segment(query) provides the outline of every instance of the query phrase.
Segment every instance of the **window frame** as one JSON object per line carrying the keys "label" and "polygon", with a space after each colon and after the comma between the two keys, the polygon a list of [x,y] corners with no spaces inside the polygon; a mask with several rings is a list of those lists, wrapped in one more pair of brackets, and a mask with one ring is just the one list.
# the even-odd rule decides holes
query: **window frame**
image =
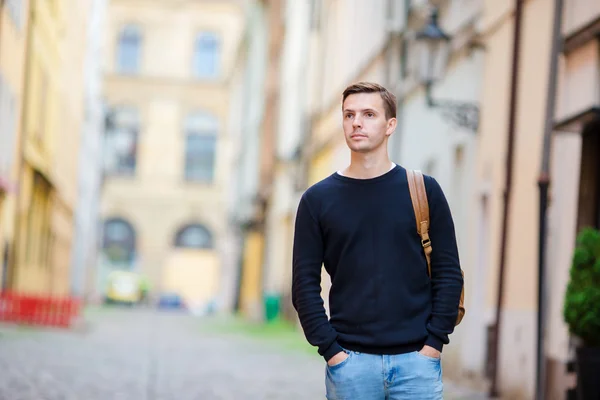
{"label": "window frame", "polygon": [[[196,111],[188,114],[184,122],[184,157],[183,176],[185,181],[189,183],[197,183],[212,184],[215,179],[219,130],[219,121],[217,116],[204,111]],[[210,139],[211,145],[204,148],[197,148],[195,154],[191,154],[190,142],[193,138]],[[210,170],[205,170],[206,174],[200,173],[193,173],[193,164],[204,164],[203,168],[208,168],[210,163]]]}
{"label": "window frame", "polygon": [[[125,24],[120,30],[117,38],[116,61],[116,69],[117,73],[125,75],[136,75],[140,73],[142,61],[142,50],[144,39],[142,30],[138,24]],[[126,51],[131,51],[136,53],[133,55],[123,53]],[[131,61],[130,57],[133,61],[132,65],[126,65]]]}
{"label": "window frame", "polygon": [[[111,140],[114,144],[118,139],[118,135],[126,134],[131,137],[133,150],[133,155],[131,156],[132,162],[132,166],[126,166],[118,160],[113,166],[105,165],[104,171],[111,176],[136,176],[138,165],[138,160],[139,140],[141,128],[141,119],[139,110],[135,106],[121,105],[112,108],[109,114],[109,122],[105,134],[105,151],[110,153],[104,156],[106,163],[110,156],[122,157],[117,154],[115,146],[111,146]],[[125,114],[130,112],[132,123],[120,123],[118,119],[122,118],[127,119],[127,116],[119,116],[119,112]]]}
{"label": "window frame", "polygon": [[[133,224],[123,217],[107,217],[102,224],[102,241],[101,252],[108,258],[106,252],[110,245],[114,243],[125,249],[127,257],[119,260],[110,260],[116,264],[125,264],[132,265],[135,260],[137,249],[137,233]],[[107,237],[108,225],[112,223],[117,223],[121,224],[127,228],[129,236],[122,240],[113,240],[109,242]]]}
{"label": "window frame", "polygon": [[[205,30],[197,33],[194,40],[192,60],[192,75],[197,79],[207,79],[205,80],[217,79],[220,77],[221,57],[221,51],[222,45],[220,36],[216,31]],[[209,62],[211,62],[210,69],[204,65]],[[208,42],[213,47],[211,48],[206,46]]]}
{"label": "window frame", "polygon": [[[175,248],[182,249],[207,250],[212,250],[215,248],[214,241],[214,236],[212,232],[205,224],[199,223],[189,223],[179,228],[175,235],[173,244]],[[187,245],[183,240],[185,233],[193,229],[200,229],[205,236],[206,240],[199,245]]]}

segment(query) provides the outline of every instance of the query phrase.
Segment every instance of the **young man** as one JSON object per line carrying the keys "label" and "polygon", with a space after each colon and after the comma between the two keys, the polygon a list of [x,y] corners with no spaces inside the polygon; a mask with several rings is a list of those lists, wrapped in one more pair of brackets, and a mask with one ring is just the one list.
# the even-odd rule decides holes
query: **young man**
{"label": "young man", "polygon": [[[433,244],[430,279],[413,209],[405,168],[390,162],[387,150],[388,139],[396,127],[396,98],[379,84],[362,82],[350,86],[344,91],[342,100],[343,126],[346,142],[351,151],[351,163],[346,169],[335,173],[309,188],[301,198],[296,219],[293,255],[292,300],[307,339],[326,360],[326,390],[328,399],[374,400],[395,399],[442,399],[443,388],[440,355],[454,328],[463,284],[452,216],[442,189],[434,178],[425,175],[425,183],[430,209],[430,237]],[[323,264],[332,280],[329,299],[331,316],[328,320],[321,296],[321,268]]]}

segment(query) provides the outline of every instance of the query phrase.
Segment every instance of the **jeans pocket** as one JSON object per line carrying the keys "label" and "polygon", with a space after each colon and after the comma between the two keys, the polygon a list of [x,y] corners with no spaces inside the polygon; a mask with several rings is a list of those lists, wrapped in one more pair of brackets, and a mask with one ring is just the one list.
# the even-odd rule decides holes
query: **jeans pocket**
{"label": "jeans pocket", "polygon": [[327,367],[330,371],[334,371],[339,369],[348,363],[353,353],[345,350],[344,351],[347,355],[347,357],[342,361],[341,362],[331,366],[327,363]]}
{"label": "jeans pocket", "polygon": [[421,358],[429,361],[440,362],[441,360],[441,354],[440,357],[432,357],[424,355],[418,351],[415,351],[416,355]]}
{"label": "jeans pocket", "polygon": [[[427,385],[433,385],[436,389],[441,391],[443,386],[442,379],[442,368],[441,357],[431,357],[424,355],[417,351],[413,360],[413,370],[415,377],[416,377],[423,382],[427,382]],[[419,398],[425,398],[424,396]]]}

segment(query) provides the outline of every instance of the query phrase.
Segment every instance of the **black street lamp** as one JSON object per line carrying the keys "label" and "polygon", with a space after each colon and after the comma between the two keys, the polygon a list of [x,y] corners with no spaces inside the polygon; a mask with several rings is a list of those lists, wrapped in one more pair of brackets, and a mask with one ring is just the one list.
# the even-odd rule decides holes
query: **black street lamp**
{"label": "black street lamp", "polygon": [[438,12],[437,8],[433,8],[430,18],[423,28],[417,32],[415,37],[417,46],[417,52],[419,59],[419,77],[421,82],[425,87],[426,98],[428,107],[433,108],[440,108],[444,114],[456,124],[471,131],[476,132],[478,128],[479,116],[479,108],[477,104],[470,103],[451,100],[437,100],[432,98],[432,86],[434,82],[440,79],[449,57],[451,48],[451,37],[441,29],[438,23]]}

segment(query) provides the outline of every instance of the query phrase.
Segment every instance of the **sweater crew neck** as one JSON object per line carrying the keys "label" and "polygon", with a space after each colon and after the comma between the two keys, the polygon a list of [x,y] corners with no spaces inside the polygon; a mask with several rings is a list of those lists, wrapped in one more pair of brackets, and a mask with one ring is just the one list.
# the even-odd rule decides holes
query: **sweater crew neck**
{"label": "sweater crew neck", "polygon": [[342,175],[336,171],[330,176],[341,181],[362,184],[366,184],[383,181],[389,179],[395,175],[399,171],[402,169],[398,164],[394,164],[394,166],[388,171],[381,175],[371,178],[365,178],[363,179],[359,178],[355,178]]}

